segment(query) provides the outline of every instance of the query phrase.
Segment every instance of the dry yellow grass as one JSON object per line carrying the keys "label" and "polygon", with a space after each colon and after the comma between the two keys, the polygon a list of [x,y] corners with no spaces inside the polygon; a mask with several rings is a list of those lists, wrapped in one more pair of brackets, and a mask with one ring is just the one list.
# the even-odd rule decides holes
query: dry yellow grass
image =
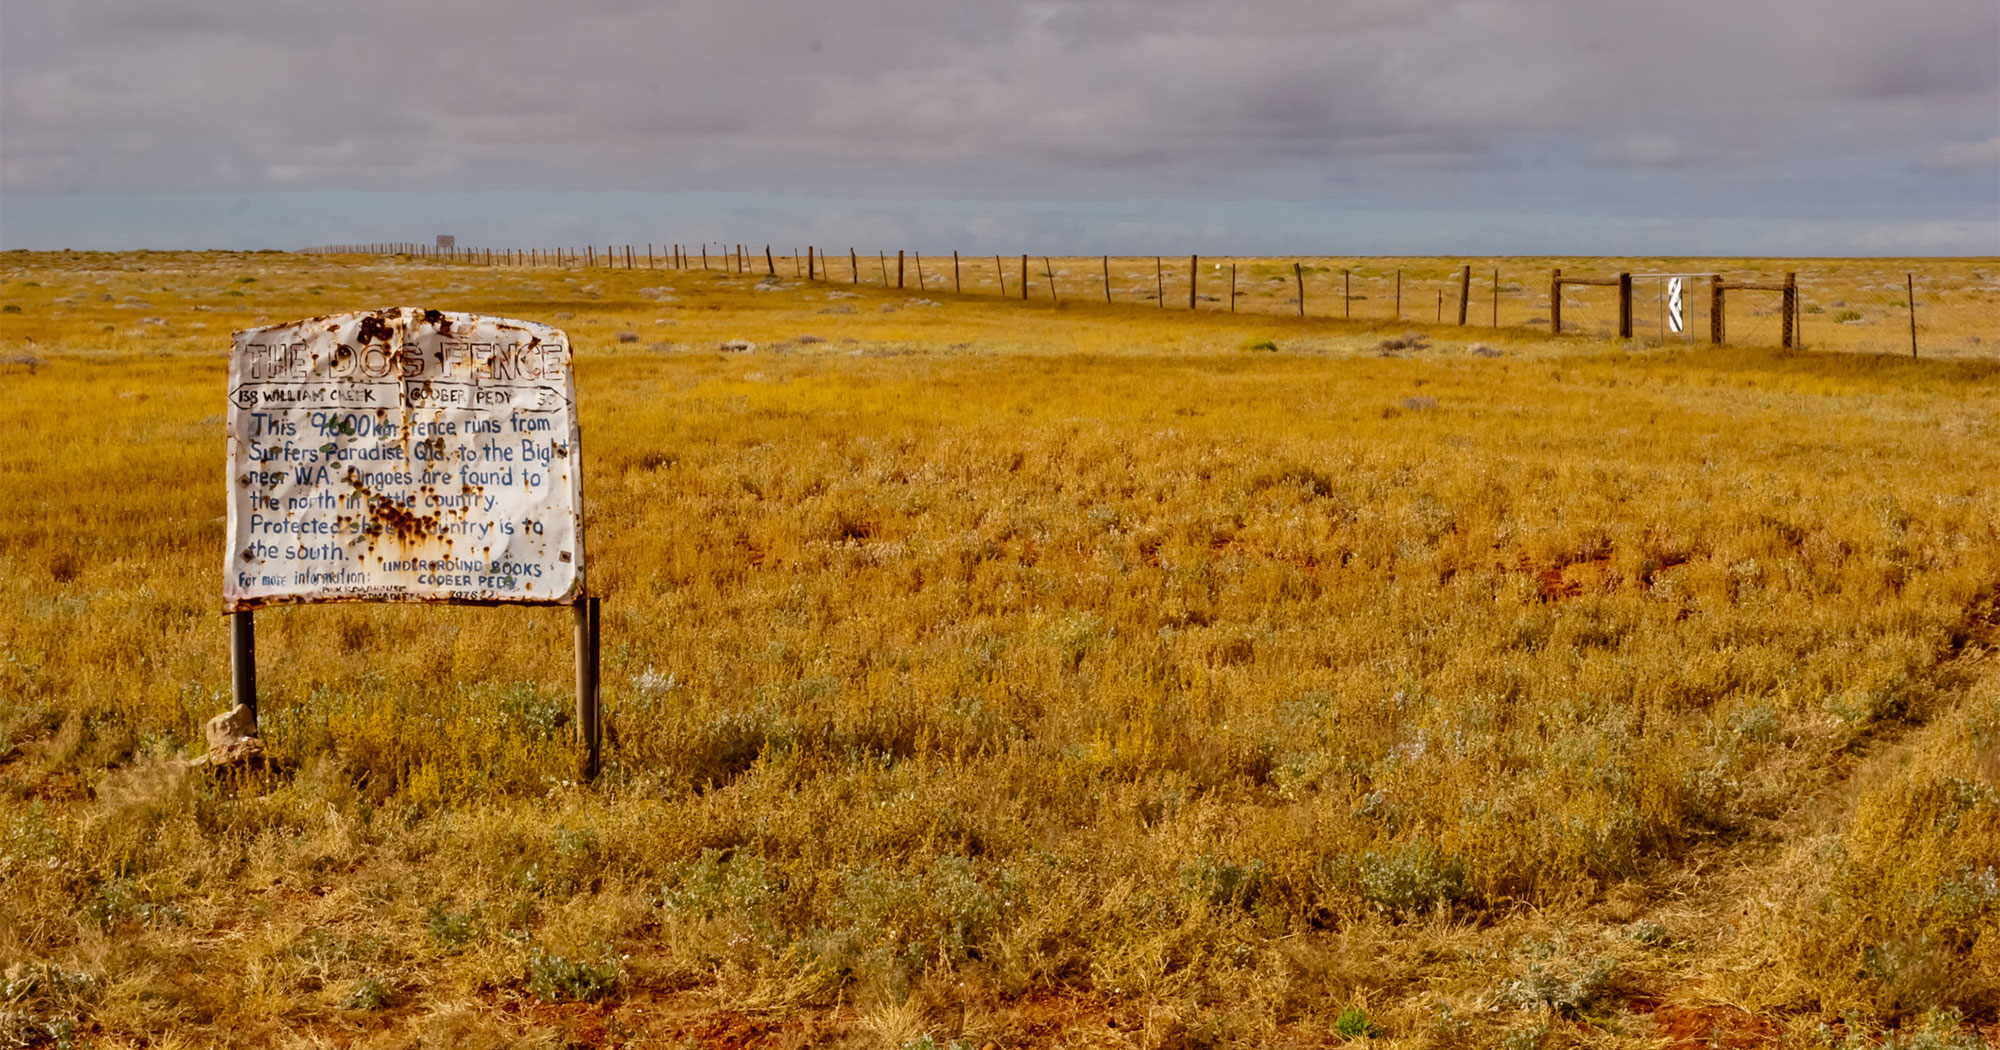
{"label": "dry yellow grass", "polygon": [[[1372,1028],[1380,1045],[1658,1045],[1660,1038],[1776,1032],[1822,1047],[1893,1028],[1906,1045],[1957,1045],[1994,1017],[2000,974],[2000,680],[1991,669],[2000,552],[1993,262],[1921,262],[1920,289],[1956,288],[1926,336],[1959,359],[1670,347],[1444,327],[1089,304],[1033,302],[699,273],[471,269],[353,258],[8,255],[0,272],[0,397],[0,642],[0,1039],[167,1045],[982,1045],[1325,1045]],[[220,587],[224,348],[233,327],[402,302],[559,323],[578,346],[593,584],[604,594],[609,768],[594,788],[569,784],[567,619],[553,611],[327,606],[260,613],[265,740],[286,771],[239,782],[180,769],[228,686]],[[1808,274],[1807,301],[1864,303],[1903,262],[1757,263]],[[1652,261],[1534,260],[1504,274],[1646,270]],[[1083,282],[1096,260],[1052,261]]]}

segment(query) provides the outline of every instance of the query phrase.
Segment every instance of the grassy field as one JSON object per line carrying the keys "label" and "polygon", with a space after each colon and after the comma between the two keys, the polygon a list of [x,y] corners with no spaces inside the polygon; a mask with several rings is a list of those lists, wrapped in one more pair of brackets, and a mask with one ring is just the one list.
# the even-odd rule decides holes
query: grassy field
{"label": "grassy field", "polygon": [[[1285,317],[1291,260],[1239,261],[1243,312],[1178,300],[1103,305],[1096,260],[1052,260],[1061,302],[1002,300],[966,270],[966,295],[819,282],[708,272],[490,269],[361,258],[149,253],[0,255],[0,1014],[0,1045],[297,1046],[1595,1046],[1978,1047],[2000,1028],[2000,364],[2000,261],[1511,260],[1499,329],[1391,321],[1379,292],[1396,268],[1421,307],[1458,260],[1316,260],[1307,306],[1339,301],[1339,269],[1367,268],[1367,320]],[[556,610],[330,605],[259,613],[264,738],[281,769],[243,778],[185,768],[228,690],[227,625],[220,612],[226,350],[234,327],[393,304],[495,312],[564,326],[577,346],[593,588],[604,595],[607,772],[591,787],[572,783],[568,616]],[[1858,352],[1778,353],[1774,302],[1731,309],[1734,347],[1609,341],[1610,289],[1581,289],[1562,340],[1538,332],[1548,271],[1801,273],[1808,345]],[[1925,360],[1908,358],[1904,271],[1916,270]],[[1151,260],[1114,262],[1114,293],[1151,291]]]}

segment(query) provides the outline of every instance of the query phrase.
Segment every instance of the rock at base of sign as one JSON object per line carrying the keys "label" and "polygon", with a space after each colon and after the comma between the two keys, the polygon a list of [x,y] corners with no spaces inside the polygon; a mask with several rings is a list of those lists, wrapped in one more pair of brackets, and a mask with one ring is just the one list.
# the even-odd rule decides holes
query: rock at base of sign
{"label": "rock at base of sign", "polygon": [[225,767],[241,765],[262,765],[265,759],[261,740],[257,734],[254,715],[247,706],[238,704],[231,711],[215,716],[204,725],[204,732],[210,749],[207,754],[191,760],[190,765],[199,766]]}
{"label": "rock at base of sign", "polygon": [[720,343],[720,349],[725,352],[740,353],[754,352],[758,344],[744,339],[731,339]]}

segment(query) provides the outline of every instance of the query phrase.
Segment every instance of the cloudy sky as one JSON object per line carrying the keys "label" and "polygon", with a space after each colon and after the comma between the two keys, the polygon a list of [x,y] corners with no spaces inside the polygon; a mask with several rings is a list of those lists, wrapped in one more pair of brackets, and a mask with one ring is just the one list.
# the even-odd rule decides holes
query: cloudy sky
{"label": "cloudy sky", "polygon": [[277,247],[456,234],[461,244],[511,246],[700,240],[966,252],[2000,254],[2000,3],[1995,0],[1209,0],[1082,0],[1070,3],[938,0],[574,0],[564,3],[367,0],[307,4],[252,0],[8,0],[0,9],[0,248]]}

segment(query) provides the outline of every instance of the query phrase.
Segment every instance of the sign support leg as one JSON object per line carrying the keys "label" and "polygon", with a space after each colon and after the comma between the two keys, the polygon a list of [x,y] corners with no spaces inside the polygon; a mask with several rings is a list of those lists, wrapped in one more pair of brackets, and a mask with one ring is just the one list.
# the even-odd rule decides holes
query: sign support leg
{"label": "sign support leg", "polygon": [[575,619],[575,667],[577,698],[576,719],[578,740],[582,747],[579,777],[586,783],[593,781],[600,769],[602,732],[599,694],[600,599],[594,596],[581,599],[573,607]]}
{"label": "sign support leg", "polygon": [[254,611],[245,610],[231,614],[231,667],[233,704],[248,708],[254,733],[256,721],[257,701],[255,654]]}

